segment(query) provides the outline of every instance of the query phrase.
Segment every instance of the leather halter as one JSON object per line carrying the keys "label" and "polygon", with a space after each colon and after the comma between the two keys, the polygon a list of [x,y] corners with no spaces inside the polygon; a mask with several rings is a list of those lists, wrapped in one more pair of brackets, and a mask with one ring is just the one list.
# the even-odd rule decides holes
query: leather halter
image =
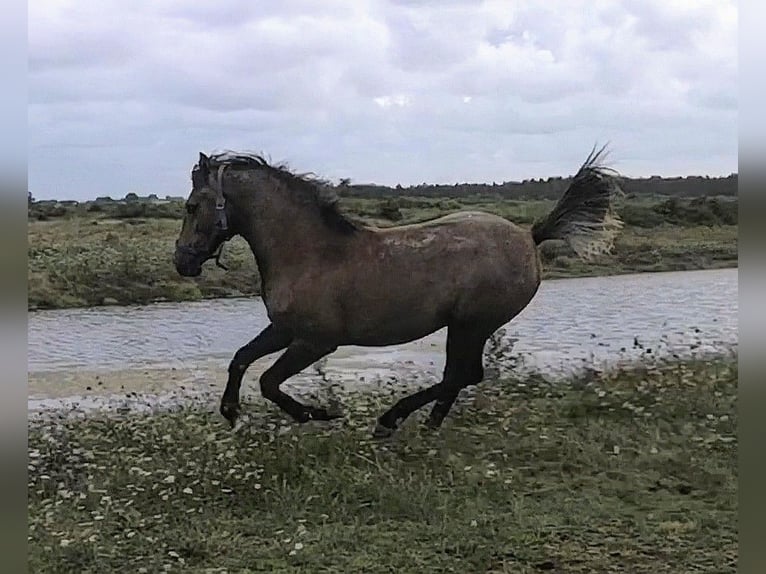
{"label": "leather halter", "polygon": [[223,191],[222,181],[225,168],[225,165],[220,165],[218,168],[216,180],[212,186],[216,194],[216,227],[222,231],[228,231],[228,223],[225,208],[225,198]]}
{"label": "leather halter", "polygon": [[[217,176],[215,180],[210,177],[210,185],[216,193],[216,218],[215,225],[219,232],[224,235],[219,247],[215,252],[203,257],[201,261],[203,263],[210,259],[214,259],[217,266],[225,270],[229,270],[220,260],[224,243],[226,243],[232,236],[228,230],[228,222],[225,208],[226,204],[223,192],[222,182],[225,165],[220,165],[217,172]],[[183,245],[176,247],[177,251],[188,254],[192,256],[200,256],[199,250],[193,247]]]}

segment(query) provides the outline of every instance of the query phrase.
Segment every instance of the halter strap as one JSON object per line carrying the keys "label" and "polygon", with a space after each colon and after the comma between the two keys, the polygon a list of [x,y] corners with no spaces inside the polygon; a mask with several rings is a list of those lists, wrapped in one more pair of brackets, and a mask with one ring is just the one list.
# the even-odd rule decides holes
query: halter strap
{"label": "halter strap", "polygon": [[225,200],[222,183],[224,171],[226,166],[224,165],[219,165],[217,173],[216,184],[214,187],[216,192],[216,226],[223,231],[228,231],[228,223],[225,208]]}

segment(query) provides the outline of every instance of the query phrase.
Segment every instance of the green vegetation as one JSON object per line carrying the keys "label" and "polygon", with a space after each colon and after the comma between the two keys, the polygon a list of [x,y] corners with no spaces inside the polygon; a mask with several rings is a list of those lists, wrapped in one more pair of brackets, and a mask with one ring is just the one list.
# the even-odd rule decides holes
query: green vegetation
{"label": "green vegetation", "polygon": [[179,277],[172,263],[174,245],[180,226],[180,220],[164,219],[137,219],[119,220],[76,216],[71,218],[29,223],[28,301],[31,308],[58,308],[110,304],[143,303],[160,300],[184,301],[207,297],[230,296],[256,293],[260,281],[253,258],[245,242],[238,239],[227,245],[223,259],[230,271],[225,272],[210,262],[200,278],[190,280]]}
{"label": "green vegetation", "polygon": [[252,421],[238,433],[231,433],[218,415],[199,405],[147,416],[71,418],[29,423],[29,570],[36,572],[367,572],[647,572],[736,572],[738,559],[737,506],[737,363],[735,357],[709,361],[678,362],[585,376],[565,384],[549,384],[538,378],[489,382],[462,396],[439,433],[423,432],[418,412],[388,441],[370,439],[373,420],[394,398],[383,391],[341,396],[347,418],[332,424],[293,425],[266,402],[245,405]]}
{"label": "green vegetation", "polygon": [[[201,277],[192,279],[180,277],[172,265],[172,255],[183,212],[183,200],[154,202],[132,199],[119,202],[101,200],[79,205],[29,201],[28,298],[30,309],[140,303],[162,300],[178,301],[217,297],[251,295],[259,293],[259,274],[248,247],[239,237],[225,246],[223,260],[230,269],[227,273],[208,262]],[[542,246],[545,278],[651,271],[700,269],[737,266],[737,198],[725,196],[688,198],[644,196],[628,197],[619,201],[618,210],[626,224],[612,254],[587,264],[577,259],[568,247],[556,241]],[[475,194],[458,198],[393,196],[372,199],[349,193],[342,196],[342,207],[353,217],[381,226],[415,222],[464,209],[478,209],[493,212],[525,226],[552,209],[555,199],[527,200]]]}

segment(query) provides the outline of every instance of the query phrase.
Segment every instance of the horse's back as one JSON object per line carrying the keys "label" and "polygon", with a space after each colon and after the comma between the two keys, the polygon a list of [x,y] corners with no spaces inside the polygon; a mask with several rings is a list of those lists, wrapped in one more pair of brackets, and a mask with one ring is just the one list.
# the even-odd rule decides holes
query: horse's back
{"label": "horse's back", "polygon": [[[426,333],[455,321],[464,322],[505,323],[527,305],[539,286],[539,258],[530,232],[501,217],[483,212],[458,212],[424,222],[371,231],[342,272],[349,288],[342,291],[342,305],[349,316],[359,317],[363,315],[375,324],[379,333],[389,330],[405,330],[401,322],[411,324],[412,333]],[[395,307],[399,324],[387,324]]]}
{"label": "horse's back", "polygon": [[520,231],[522,229],[513,223],[497,215],[491,213],[480,211],[458,211],[425,221],[390,227],[376,230],[377,233],[393,235],[400,233],[416,233],[420,230],[426,231],[444,227],[445,228],[467,226],[471,227],[490,226],[495,226],[515,229]]}

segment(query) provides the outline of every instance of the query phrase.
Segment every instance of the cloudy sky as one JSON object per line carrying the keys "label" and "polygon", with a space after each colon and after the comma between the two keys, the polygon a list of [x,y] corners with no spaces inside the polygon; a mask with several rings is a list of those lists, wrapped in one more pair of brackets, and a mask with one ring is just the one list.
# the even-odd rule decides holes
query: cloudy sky
{"label": "cloudy sky", "polygon": [[314,0],[183,2],[179,0],[84,1],[36,0],[29,3],[29,188],[36,197],[85,199],[103,195],[122,198],[127,192],[188,195],[190,170],[200,151],[229,149],[258,151],[299,171],[312,171],[326,178],[392,184],[507,181],[572,174],[595,143],[611,142],[611,164],[626,176],[725,175],[737,171],[738,86],[736,1],[716,0],[557,1],[391,0]]}

